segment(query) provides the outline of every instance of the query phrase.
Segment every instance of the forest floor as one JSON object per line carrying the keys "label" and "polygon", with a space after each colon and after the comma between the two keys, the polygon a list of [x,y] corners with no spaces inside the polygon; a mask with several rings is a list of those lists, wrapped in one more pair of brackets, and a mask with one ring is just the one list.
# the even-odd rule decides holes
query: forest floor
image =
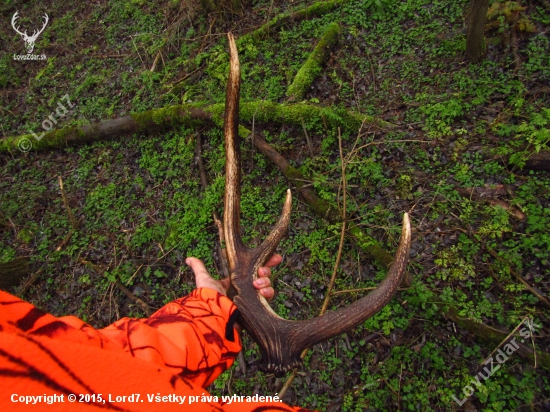
{"label": "forest floor", "polygon": [[[535,171],[522,167],[535,151],[547,149],[550,138],[550,12],[538,1],[495,2],[486,32],[487,58],[477,66],[464,61],[467,0],[345,0],[321,15],[291,20],[260,38],[245,36],[278,14],[296,11],[314,3],[255,0],[232,18],[204,14],[198,6],[176,0],[114,0],[26,2],[11,0],[0,5],[0,136],[40,135],[61,103],[69,112],[54,116],[55,128],[86,125],[147,110],[185,103],[224,103],[228,70],[227,31],[235,33],[242,67],[241,101],[289,102],[286,91],[328,26],[336,21],[340,28],[338,41],[302,99],[316,106],[358,112],[381,120],[342,133],[348,224],[358,225],[392,254],[396,249],[403,212],[412,215],[413,239],[408,268],[412,281],[383,310],[349,333],[313,347],[283,400],[288,403],[326,411],[455,410],[550,410],[550,366],[540,358],[537,365],[517,352],[480,386],[472,384],[485,359],[503,345],[487,342],[475,327],[463,328],[444,314],[449,306],[462,318],[506,332],[525,330],[528,319],[536,325],[526,344],[543,354],[550,352],[550,310],[543,301],[550,291],[550,176],[548,171]],[[55,316],[75,315],[100,328],[124,316],[145,317],[139,297],[152,311],[194,289],[194,277],[184,262],[186,255],[201,258],[213,274],[219,274],[218,236],[211,212],[223,213],[224,154],[222,129],[209,123],[194,129],[180,125],[164,132],[115,137],[108,141],[50,150],[0,154],[0,264],[25,255],[31,258],[31,274],[9,290]],[[278,249],[285,259],[274,272],[274,311],[288,319],[305,319],[319,314],[339,247],[340,224],[331,225],[316,215],[294,192],[291,228]],[[341,206],[344,198],[338,131],[327,122],[305,118],[302,125],[254,121],[254,129],[304,174],[320,197]],[[279,217],[286,189],[293,188],[281,172],[245,140],[243,144],[242,224],[248,245],[257,245]],[[380,282],[387,273],[347,237],[344,247],[330,310],[354,301]],[[287,380],[258,370],[258,346],[245,336],[244,349],[247,371],[233,366],[208,389],[214,394],[276,394]],[[48,56],[44,61],[14,61],[13,54],[25,54],[23,41],[8,23],[18,10],[22,27],[40,28],[43,13],[50,15],[48,25],[38,38],[34,53]],[[195,155],[196,139],[201,138],[209,188],[202,189]],[[75,221],[74,226],[63,202],[59,176]],[[311,154],[303,130],[313,142]],[[474,385],[472,396],[462,389]]]}

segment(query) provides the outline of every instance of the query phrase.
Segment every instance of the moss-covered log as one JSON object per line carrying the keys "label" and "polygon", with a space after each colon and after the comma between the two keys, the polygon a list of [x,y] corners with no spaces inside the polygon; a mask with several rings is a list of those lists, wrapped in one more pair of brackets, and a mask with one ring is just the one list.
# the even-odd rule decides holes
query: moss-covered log
{"label": "moss-covered log", "polygon": [[[297,189],[299,194],[306,202],[318,215],[327,220],[332,224],[341,222],[342,218],[336,207],[318,196],[315,190],[310,187],[306,187],[304,180],[306,180],[303,174],[297,169],[291,166],[289,162],[264,140],[256,135],[254,142],[257,148],[282,171],[287,178]],[[358,226],[354,226],[349,229],[349,233],[353,236],[358,246],[365,251],[368,255],[382,266],[388,268],[393,261],[393,256],[387,251],[379,246],[377,241],[363,232]]]}
{"label": "moss-covered log", "polygon": [[[0,153],[17,153],[43,149],[64,147],[69,145],[114,138],[121,135],[157,131],[180,125],[186,125],[193,126],[206,121],[213,121],[220,126],[223,121],[224,103],[210,105],[202,104],[175,106],[148,111],[90,125],[51,131],[38,140],[33,135],[24,135],[0,139]],[[266,101],[255,101],[240,104],[240,117],[242,121],[251,122],[254,117],[256,122],[279,123],[301,126],[303,120],[332,128],[340,127],[344,130],[353,133],[357,131],[363,122],[369,123],[376,122],[379,126],[390,127],[390,124],[371,117],[343,109],[335,109],[303,103],[295,104],[282,104]]]}
{"label": "moss-covered log", "polygon": [[18,285],[21,279],[29,273],[29,257],[19,257],[17,258],[5,263],[0,263],[0,289],[6,289],[12,286]]}
{"label": "moss-covered log", "polygon": [[19,151],[26,152],[32,150],[63,147],[73,144],[79,144],[93,141],[109,139],[122,135],[140,132],[156,131],[179,124],[192,124],[197,121],[210,119],[211,115],[193,106],[173,106],[139,113],[80,127],[74,127],[51,131],[45,134],[38,139],[32,135],[25,135],[0,139],[0,153],[10,152],[14,154]]}
{"label": "moss-covered log", "polygon": [[310,6],[290,13],[283,13],[276,16],[272,19],[252,32],[242,37],[237,42],[238,45],[242,39],[249,36],[256,40],[260,40],[268,36],[270,32],[277,28],[289,23],[323,16],[345,3],[345,0],[329,0],[327,1],[323,1],[317,2]]}
{"label": "moss-covered log", "polygon": [[294,80],[287,90],[287,95],[290,101],[294,101],[301,100],[307,91],[311,86],[315,78],[321,73],[323,64],[330,54],[330,51],[337,41],[340,35],[340,28],[337,23],[333,23],[328,26],[319,42],[317,44],[305,63],[298,72]]}
{"label": "moss-covered log", "polygon": [[[499,330],[478,322],[472,319],[459,316],[457,308],[450,306],[439,305],[441,312],[450,320],[454,322],[460,327],[472,333],[482,341],[486,343],[493,349],[502,343],[509,336],[508,332]],[[517,342],[520,348],[514,352],[534,365],[535,353],[533,348],[523,343]],[[550,354],[538,351],[536,353],[537,365],[550,370]]]}

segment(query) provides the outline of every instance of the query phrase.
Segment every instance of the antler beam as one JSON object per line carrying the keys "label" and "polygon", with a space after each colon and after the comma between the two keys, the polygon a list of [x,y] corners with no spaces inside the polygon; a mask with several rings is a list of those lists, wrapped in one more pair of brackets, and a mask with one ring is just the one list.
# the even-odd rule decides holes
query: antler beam
{"label": "antler beam", "polygon": [[238,133],[239,96],[240,92],[240,68],[237,50],[233,35],[229,32],[228,36],[230,52],[230,71],[227,89],[224,132],[226,152],[226,177],[224,223],[224,230],[231,286],[229,295],[241,312],[241,324],[258,344],[263,357],[262,366],[267,371],[284,372],[301,363],[300,355],[304,349],[343,333],[357,326],[383,308],[392,298],[401,283],[408,259],[411,239],[411,232],[408,214],[404,213],[402,232],[398,249],[393,263],[386,277],[374,291],[350,305],[333,312],[327,312],[324,316],[302,321],[288,321],[277,315],[252,285],[259,268],[265,264],[286,232],[290,220],[291,204],[291,193],[288,189],[280,219],[265,241],[258,248],[248,248],[243,244],[240,233],[240,143]]}

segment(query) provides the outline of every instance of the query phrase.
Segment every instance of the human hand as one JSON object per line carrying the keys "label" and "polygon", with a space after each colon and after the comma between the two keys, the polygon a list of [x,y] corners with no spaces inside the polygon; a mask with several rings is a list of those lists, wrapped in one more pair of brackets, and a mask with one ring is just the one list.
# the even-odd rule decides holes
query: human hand
{"label": "human hand", "polygon": [[[191,267],[195,275],[197,289],[202,287],[212,289],[226,295],[230,284],[229,279],[223,279],[222,281],[218,281],[212,278],[209,274],[201,260],[193,257],[188,257],[186,260],[186,264]],[[275,293],[270,280],[271,272],[270,268],[282,262],[282,256],[278,254],[274,254],[266,263],[266,266],[260,267],[258,270],[258,278],[253,281],[254,287],[259,290],[260,294],[269,301],[273,299]]]}

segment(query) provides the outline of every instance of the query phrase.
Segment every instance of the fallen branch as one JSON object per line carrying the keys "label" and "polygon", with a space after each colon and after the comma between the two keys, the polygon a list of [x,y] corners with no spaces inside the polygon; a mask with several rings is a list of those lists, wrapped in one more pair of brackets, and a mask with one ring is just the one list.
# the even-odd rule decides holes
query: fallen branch
{"label": "fallen branch", "polygon": [[[223,123],[224,102],[212,105],[196,104],[173,106],[152,110],[94,124],[51,131],[38,140],[32,135],[24,135],[4,138],[0,139],[0,153],[10,153],[15,154],[21,151],[37,150],[64,147],[69,145],[109,139],[124,135],[157,131],[180,125],[196,126],[201,123],[212,121],[219,126]],[[266,101],[241,102],[239,116],[242,121],[249,122],[255,117],[255,121],[289,124],[297,126],[301,125],[302,119],[307,118],[310,123],[325,124],[333,128],[342,127],[344,131],[354,132],[358,130],[362,123],[376,123],[382,127],[393,127],[388,123],[356,112],[317,106],[305,103],[289,104],[282,104]]]}
{"label": "fallen branch", "polygon": [[39,269],[31,276],[31,277],[18,288],[17,293],[20,296],[24,294],[34,283],[39,277],[41,274],[44,268],[43,267]]}
{"label": "fallen branch", "polygon": [[526,215],[516,207],[512,206],[505,202],[497,199],[489,199],[489,196],[495,196],[499,195],[498,190],[490,189],[486,189],[483,193],[478,193],[478,190],[471,188],[464,188],[454,187],[457,191],[462,197],[480,202],[484,202],[492,206],[499,206],[506,210],[512,217],[519,221],[523,221],[526,219]]}
{"label": "fallen branch", "polygon": [[147,303],[145,302],[141,299],[137,297],[124,286],[120,280],[116,280],[116,285],[128,298],[141,306],[145,313],[147,317],[151,316],[151,311]]}
{"label": "fallen branch", "polygon": [[297,73],[292,83],[289,87],[286,93],[290,101],[295,101],[302,100],[304,95],[311,86],[314,80],[322,70],[322,66],[324,62],[328,57],[332,48],[339,38],[340,30],[338,23],[332,23],[327,28],[307,60]]}
{"label": "fallen branch", "polygon": [[[441,311],[447,318],[455,323],[460,327],[470,332],[493,347],[500,345],[510,333],[504,332],[486,325],[478,322],[472,319],[459,316],[458,311],[456,308],[439,304],[438,305]],[[537,360],[537,364],[546,369],[550,369],[550,354],[538,351],[535,353],[534,349],[520,342],[515,342],[519,345],[519,349],[515,352],[524,359],[533,364],[535,363],[535,355]]]}
{"label": "fallen branch", "polygon": [[288,23],[323,16],[346,2],[343,0],[330,0],[328,1],[323,1],[317,2],[310,6],[291,13],[282,13],[276,16],[272,19],[252,32],[241,37],[237,42],[238,46],[244,40],[250,38],[256,40],[260,40],[266,37],[272,30]]}
{"label": "fallen branch", "polygon": [[189,106],[174,106],[126,116],[120,118],[89,125],[49,131],[39,141],[32,135],[25,135],[0,139],[0,153],[11,153],[21,151],[25,152],[31,149],[35,150],[64,147],[70,145],[114,138],[120,135],[157,130],[165,128],[170,125],[188,123],[197,119],[208,120],[212,117],[207,113]]}
{"label": "fallen branch", "polygon": [[493,250],[485,246],[483,248],[496,259],[508,265],[510,273],[521,283],[525,286],[525,288],[529,291],[536,297],[540,300],[539,301],[547,307],[550,307],[550,302],[543,296],[541,292],[532,287],[519,273],[512,269],[511,264],[501,257]]}
{"label": "fallen branch", "polygon": [[[306,186],[304,182],[305,178],[303,174],[297,169],[291,166],[289,162],[274,149],[264,140],[256,135],[255,141],[256,147],[271,161],[278,167],[292,184],[297,188],[298,192],[302,198],[318,215],[327,220],[332,224],[341,223],[342,217],[335,207],[325,200],[319,197],[314,189]],[[377,241],[363,232],[359,226],[354,226],[349,228],[348,232],[354,239],[357,245],[361,248],[373,259],[387,269],[393,261],[393,256],[387,251],[379,246]]]}
{"label": "fallen branch", "polygon": [[525,168],[532,170],[550,170],[550,151],[541,151],[538,153],[533,154],[525,161]]}

